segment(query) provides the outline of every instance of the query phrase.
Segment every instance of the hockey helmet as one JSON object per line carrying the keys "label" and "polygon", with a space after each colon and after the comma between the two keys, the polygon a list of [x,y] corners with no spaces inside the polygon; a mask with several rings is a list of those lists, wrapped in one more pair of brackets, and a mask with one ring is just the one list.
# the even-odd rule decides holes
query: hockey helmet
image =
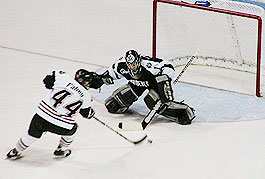
{"label": "hockey helmet", "polygon": [[141,56],[134,50],[130,50],[126,52],[125,57],[126,64],[129,70],[132,77],[134,78],[138,76],[141,69]]}
{"label": "hockey helmet", "polygon": [[87,89],[88,87],[91,88],[96,88],[94,89],[100,88],[103,84],[103,82],[99,76],[94,72],[90,72],[84,69],[80,69],[76,72],[75,77],[75,79],[76,81]]}

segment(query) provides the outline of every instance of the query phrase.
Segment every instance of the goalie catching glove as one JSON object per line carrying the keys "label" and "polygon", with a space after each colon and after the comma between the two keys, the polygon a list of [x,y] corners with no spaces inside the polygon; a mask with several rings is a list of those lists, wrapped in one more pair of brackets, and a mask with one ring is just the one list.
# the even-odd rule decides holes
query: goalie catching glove
{"label": "goalie catching glove", "polygon": [[97,73],[93,72],[92,71],[90,75],[91,77],[91,81],[89,82],[89,86],[87,87],[97,89],[101,87],[104,83],[101,77]]}
{"label": "goalie catching glove", "polygon": [[103,83],[107,85],[114,84],[113,79],[109,74],[109,72],[108,71],[104,72],[102,75],[98,75],[102,80]]}

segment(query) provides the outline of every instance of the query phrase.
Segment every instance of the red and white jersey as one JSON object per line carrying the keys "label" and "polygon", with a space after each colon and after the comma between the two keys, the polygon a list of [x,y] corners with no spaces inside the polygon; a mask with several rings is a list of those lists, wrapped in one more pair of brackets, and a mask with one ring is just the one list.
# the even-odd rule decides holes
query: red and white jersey
{"label": "red and white jersey", "polygon": [[75,123],[75,119],[76,113],[79,113],[80,108],[86,108],[91,107],[92,99],[91,95],[86,89],[70,76],[64,72],[60,71],[55,71],[55,82],[53,87],[47,95],[43,98],[38,107],[37,114],[43,118],[51,123],[64,128],[68,129],[72,129]]}

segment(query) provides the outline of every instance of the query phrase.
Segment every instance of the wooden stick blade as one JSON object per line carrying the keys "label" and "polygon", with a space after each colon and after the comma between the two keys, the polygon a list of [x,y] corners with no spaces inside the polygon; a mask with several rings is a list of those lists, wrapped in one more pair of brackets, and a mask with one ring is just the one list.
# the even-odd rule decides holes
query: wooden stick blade
{"label": "wooden stick blade", "polygon": [[136,145],[139,144],[144,141],[147,137],[146,133],[145,136],[137,141],[132,142]]}

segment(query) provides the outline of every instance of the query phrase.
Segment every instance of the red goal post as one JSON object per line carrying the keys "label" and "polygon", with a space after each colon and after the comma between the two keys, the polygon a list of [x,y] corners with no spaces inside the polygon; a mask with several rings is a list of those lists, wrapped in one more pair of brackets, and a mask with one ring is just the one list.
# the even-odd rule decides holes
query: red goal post
{"label": "red goal post", "polygon": [[[221,20],[221,14],[227,14],[233,18],[238,16],[240,20],[243,19],[248,23],[248,19],[254,19],[256,25],[251,24],[255,30],[249,29],[249,32],[247,31],[241,34],[237,33],[239,31],[236,26],[237,25],[232,19],[229,33],[234,33],[235,37],[231,37],[232,40],[227,41],[234,41],[235,45],[231,45],[234,47],[224,47],[230,50],[231,48],[235,48],[235,50],[240,52],[235,52],[242,56],[242,61],[237,58],[228,58],[221,56],[219,57],[217,53],[215,55],[214,48],[209,56],[207,53],[207,49],[205,49],[203,58],[211,58],[222,59],[221,61],[227,61],[231,64],[233,63],[240,67],[235,67],[236,71],[239,68],[244,68],[244,66],[255,66],[254,72],[256,75],[256,96],[260,97],[265,90],[261,89],[262,83],[261,85],[262,77],[262,73],[264,73],[262,69],[262,61],[264,61],[264,42],[262,38],[264,32],[262,32],[264,24],[262,17],[257,13],[245,12],[245,9],[240,9],[242,5],[237,9],[232,9],[225,7],[224,8],[219,6],[218,8],[213,6],[207,7],[190,3],[182,2],[171,0],[153,0],[153,43],[152,52],[154,57],[158,56],[164,58],[181,58],[179,57],[167,56],[166,51],[171,52],[182,53],[179,49],[186,46],[192,49],[193,45],[189,44],[185,44],[185,40],[190,42],[194,41],[204,41],[204,30],[201,33],[201,37],[196,37],[200,35],[197,31],[195,36],[193,36],[181,37],[181,31],[177,30],[182,28],[188,31],[188,28],[181,26],[172,29],[172,33],[170,29],[166,30],[158,30],[158,28],[162,29],[166,29],[168,27],[162,26],[160,21],[170,21],[177,24],[177,21],[182,21],[183,19],[179,20],[177,16],[183,15],[183,13],[178,13],[174,14],[174,11],[181,11],[183,8],[188,9],[192,9],[191,11],[187,11],[187,13],[194,13],[198,11],[203,12],[214,12],[205,14],[204,20],[208,21],[209,14],[216,14],[215,16]],[[244,49],[245,43],[243,45],[242,37],[249,35],[253,30],[253,40],[257,44],[251,46],[249,49],[247,48]],[[194,49],[189,51],[183,49],[181,50],[187,51],[186,54],[181,55],[184,57],[192,56],[195,51]],[[163,33],[168,35],[167,39],[166,41],[165,39],[159,40],[160,36],[163,36]],[[206,45],[198,43],[194,48],[199,48]],[[244,53],[255,54],[250,57],[245,57],[244,58]],[[179,38],[174,41],[174,34],[178,34]],[[229,65],[228,68],[230,69],[234,69],[234,65]],[[230,52],[227,51],[227,56],[232,56]],[[164,8],[164,11],[159,12],[160,8]],[[163,18],[163,19],[159,17],[164,15],[168,17]],[[165,14],[166,11],[173,11],[168,14]],[[187,24],[192,22],[188,21],[189,22],[182,22]],[[169,37],[171,32],[172,34],[172,38]],[[222,55],[226,53],[226,52],[221,52]],[[210,21],[219,21],[219,19],[215,20]],[[197,26],[191,27],[192,28],[197,28]],[[220,45],[221,48],[215,50],[219,50],[223,47]],[[171,43],[167,44],[167,40]],[[220,64],[220,60],[219,60],[217,64]],[[244,69],[241,71],[249,71]],[[199,38],[201,39],[192,39],[193,38]],[[172,47],[172,52],[169,51]],[[183,44],[179,43],[180,40]],[[206,42],[204,43],[208,43],[212,41]],[[222,41],[221,43],[227,43]],[[251,52],[247,52],[248,49]],[[171,7],[176,7],[175,9]],[[207,24],[206,26],[211,26]],[[246,30],[248,27],[246,25]],[[240,35],[241,37],[236,37]],[[161,51],[158,53],[159,49]],[[172,22],[169,26],[171,26]],[[223,37],[224,39],[227,37]]]}

